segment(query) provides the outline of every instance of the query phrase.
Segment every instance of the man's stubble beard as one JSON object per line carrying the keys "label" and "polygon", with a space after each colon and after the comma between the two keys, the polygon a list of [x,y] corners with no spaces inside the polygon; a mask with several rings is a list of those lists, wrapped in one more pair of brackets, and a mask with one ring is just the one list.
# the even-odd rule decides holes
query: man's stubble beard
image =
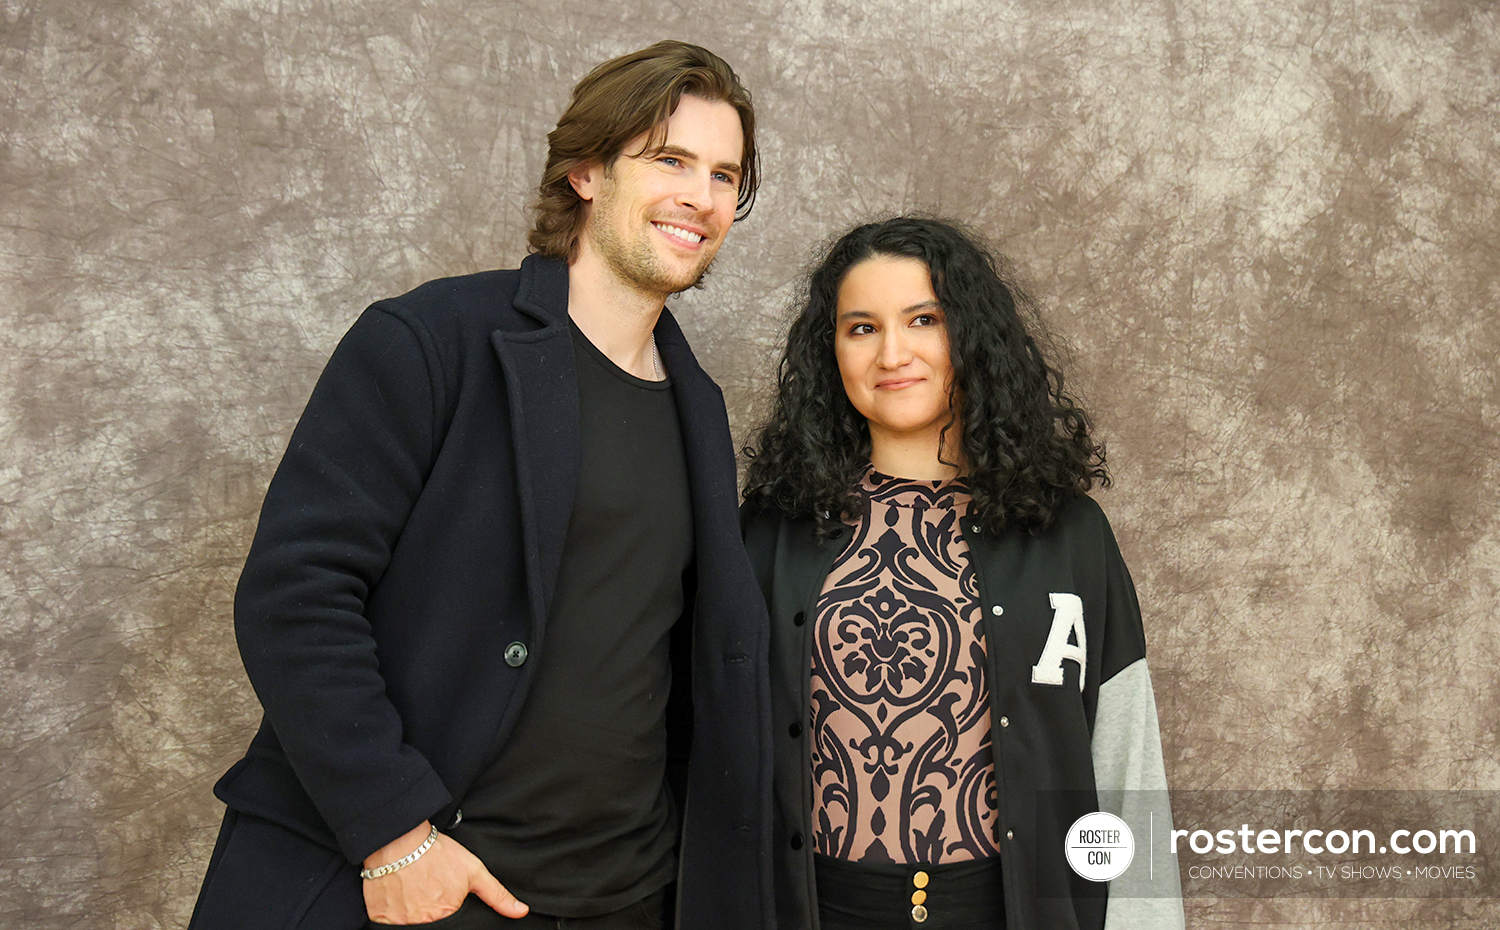
{"label": "man's stubble beard", "polygon": [[597,201],[588,219],[585,232],[604,263],[621,281],[643,292],[673,294],[700,286],[711,269],[714,255],[706,252],[696,267],[684,274],[675,273],[664,264],[649,240],[649,232],[629,240],[617,234],[616,228],[608,221],[613,217],[614,203],[612,198],[602,197]]}

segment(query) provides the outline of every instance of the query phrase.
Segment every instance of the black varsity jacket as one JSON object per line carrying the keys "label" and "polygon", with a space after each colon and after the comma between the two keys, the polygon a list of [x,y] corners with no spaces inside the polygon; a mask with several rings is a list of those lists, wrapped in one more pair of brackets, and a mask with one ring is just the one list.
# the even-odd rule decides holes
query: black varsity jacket
{"label": "black varsity jacket", "polygon": [[[1169,930],[1184,922],[1175,860],[1162,856],[1171,827],[1155,703],[1145,660],[1144,633],[1134,588],[1103,511],[1083,495],[1066,506],[1049,529],[1036,537],[1019,528],[995,537],[964,520],[961,529],[975,561],[987,654],[1007,927],[1011,930]],[[809,714],[812,617],[818,595],[835,558],[852,537],[849,529],[820,544],[812,521],[752,510],[747,504],[741,515],[748,552],[769,607],[773,770],[773,829],[775,911],[780,930],[818,927],[813,862]],[[1063,837],[1075,820],[1098,809],[1116,813],[1130,825],[1141,854],[1111,888],[1081,878],[1066,862]],[[1145,849],[1148,832],[1158,839],[1155,851]]]}

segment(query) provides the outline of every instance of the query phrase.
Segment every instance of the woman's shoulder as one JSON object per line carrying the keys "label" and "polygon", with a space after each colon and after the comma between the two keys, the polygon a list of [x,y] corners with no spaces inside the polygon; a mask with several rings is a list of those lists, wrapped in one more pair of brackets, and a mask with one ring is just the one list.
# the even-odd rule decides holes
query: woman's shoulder
{"label": "woman's shoulder", "polygon": [[748,534],[752,526],[766,526],[775,519],[774,513],[759,502],[747,499],[741,502],[739,509],[739,521],[742,535]]}
{"label": "woman's shoulder", "polygon": [[778,534],[788,529],[797,529],[805,526],[810,529],[815,528],[817,522],[810,517],[796,515],[763,501],[748,498],[740,504],[739,517],[742,534],[748,539],[752,532]]}
{"label": "woman's shoulder", "polygon": [[1084,542],[1105,539],[1113,540],[1113,532],[1104,510],[1094,498],[1085,493],[1079,493],[1061,504],[1053,513],[1053,518],[1044,531],[1037,535],[1059,541],[1066,541],[1076,545]]}
{"label": "woman's shoulder", "polygon": [[1108,526],[1108,520],[1102,507],[1093,497],[1086,493],[1079,493],[1061,505],[1057,515],[1058,522],[1065,520],[1076,523]]}

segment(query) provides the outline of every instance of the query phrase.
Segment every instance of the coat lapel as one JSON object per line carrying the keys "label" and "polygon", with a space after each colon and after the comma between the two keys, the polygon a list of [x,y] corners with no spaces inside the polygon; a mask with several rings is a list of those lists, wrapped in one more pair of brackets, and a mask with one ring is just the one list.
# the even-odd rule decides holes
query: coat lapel
{"label": "coat lapel", "polygon": [[[713,577],[724,569],[717,561],[722,552],[738,550],[736,466],[727,417],[721,391],[698,364],[673,316],[665,308],[653,333],[667,373],[671,377],[688,470],[699,578]],[[713,593],[715,585],[699,585],[700,592]]]}
{"label": "coat lapel", "polygon": [[528,588],[534,595],[531,599],[536,644],[540,644],[552,599],[579,475],[580,463],[579,405],[572,336],[567,314],[568,272],[566,264],[533,255],[523,261],[521,282],[513,305],[538,323],[537,328],[519,331],[495,330],[490,337],[503,369],[509,403]]}
{"label": "coat lapel", "polygon": [[696,362],[670,313],[664,311],[653,334],[673,389],[687,462],[695,539],[696,595],[692,612],[692,746],[681,840],[677,919],[681,926],[720,926],[726,913],[739,915],[738,926],[760,925],[759,909],[769,898],[771,753],[768,746],[769,694],[765,608],[738,530],[736,472],[732,442],[721,392]]}

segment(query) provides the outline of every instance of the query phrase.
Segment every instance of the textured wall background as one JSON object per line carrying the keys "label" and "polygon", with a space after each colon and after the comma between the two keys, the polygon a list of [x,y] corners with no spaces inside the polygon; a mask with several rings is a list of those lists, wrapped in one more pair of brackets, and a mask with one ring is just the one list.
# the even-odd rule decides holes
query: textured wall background
{"label": "textured wall background", "polygon": [[[1118,487],[1104,494],[1145,604],[1170,774],[1177,788],[1500,788],[1500,626],[1493,615],[1500,583],[1500,399],[1494,365],[1500,350],[1500,10],[1493,1],[967,0],[758,0],[702,7],[644,2],[399,0],[4,0],[0,15],[0,700],[0,925],[33,928],[160,928],[184,924],[221,812],[208,787],[241,750],[259,713],[232,644],[228,604],[264,487],[325,356],[363,305],[432,277],[514,264],[523,252],[524,204],[570,87],[595,62],[668,35],[696,40],[725,54],[753,87],[762,116],[766,182],[754,217],[734,233],[708,288],[679,302],[706,368],[723,382],[742,437],[763,387],[790,284],[812,241],[871,213],[923,207],[972,220],[1019,260],[1074,349],[1078,379],[1109,439]],[[1500,920],[1500,901],[1189,901],[1192,927],[1490,927]]]}

